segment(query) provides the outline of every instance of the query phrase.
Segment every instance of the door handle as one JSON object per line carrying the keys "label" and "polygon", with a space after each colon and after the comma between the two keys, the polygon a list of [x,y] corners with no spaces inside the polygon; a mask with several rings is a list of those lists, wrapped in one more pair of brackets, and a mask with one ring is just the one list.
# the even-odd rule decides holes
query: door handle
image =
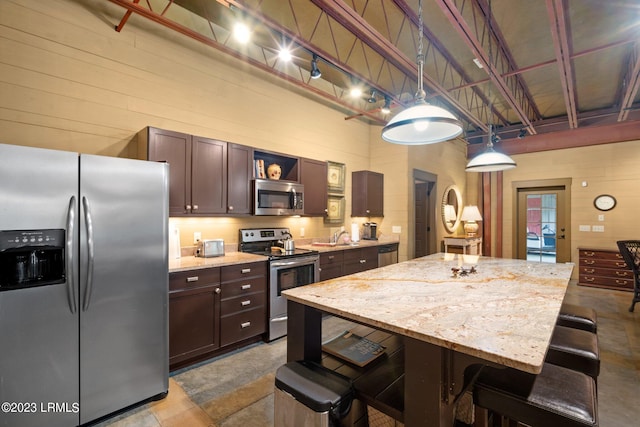
{"label": "door handle", "polygon": [[86,197],[82,197],[82,201],[84,210],[85,222],[87,237],[88,258],[87,277],[87,284],[85,290],[83,305],[83,311],[87,311],[89,307],[92,292],[93,284],[94,256],[94,236],[92,220],[92,216],[90,210],[89,203]]}
{"label": "door handle", "polygon": [[69,203],[67,218],[67,230],[65,246],[66,254],[67,288],[67,294],[69,306],[71,313],[75,314],[77,310],[75,294],[74,274],[73,265],[74,256],[73,239],[75,230],[76,210],[76,200],[75,196],[72,196]]}

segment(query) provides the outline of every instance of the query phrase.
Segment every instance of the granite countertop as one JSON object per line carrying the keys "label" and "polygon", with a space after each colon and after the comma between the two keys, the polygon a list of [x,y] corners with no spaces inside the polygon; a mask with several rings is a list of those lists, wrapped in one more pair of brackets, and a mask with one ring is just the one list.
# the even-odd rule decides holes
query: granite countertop
{"label": "granite countertop", "polygon": [[382,239],[375,240],[361,240],[356,243],[344,244],[330,245],[327,240],[321,240],[319,245],[313,243],[319,243],[314,239],[296,239],[296,248],[315,250],[321,253],[326,252],[342,250],[355,249],[365,247],[372,247],[390,244],[398,244],[399,240],[396,238],[388,238]]}
{"label": "granite countertop", "polygon": [[191,256],[185,256],[175,259],[169,259],[169,273],[203,268],[207,268],[246,263],[265,261],[269,258],[265,256],[241,252],[230,252],[220,257],[212,257],[206,258]]}
{"label": "granite countertop", "polygon": [[[282,292],[288,299],[349,319],[417,339],[503,365],[533,373],[540,373],[551,336],[571,275],[573,264],[557,264],[535,263],[519,260],[441,253],[289,290]],[[469,268],[476,265],[476,273],[453,277],[452,268]]]}

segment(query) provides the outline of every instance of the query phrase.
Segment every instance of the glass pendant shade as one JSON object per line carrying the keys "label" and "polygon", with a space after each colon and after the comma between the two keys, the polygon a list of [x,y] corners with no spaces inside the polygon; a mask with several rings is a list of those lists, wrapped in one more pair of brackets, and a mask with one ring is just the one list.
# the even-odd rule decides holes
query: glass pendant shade
{"label": "glass pendant shade", "polygon": [[488,147],[485,152],[482,153],[473,158],[467,165],[465,170],[468,172],[487,172],[502,171],[515,168],[516,166],[516,162],[508,156],[504,154],[495,151],[492,147]]}
{"label": "glass pendant shade", "polygon": [[392,118],[382,130],[382,137],[385,141],[398,144],[411,145],[421,145],[442,142],[456,137],[462,133],[462,123],[456,119],[454,115],[442,108],[428,104],[422,100],[418,100],[416,104],[402,111]]}

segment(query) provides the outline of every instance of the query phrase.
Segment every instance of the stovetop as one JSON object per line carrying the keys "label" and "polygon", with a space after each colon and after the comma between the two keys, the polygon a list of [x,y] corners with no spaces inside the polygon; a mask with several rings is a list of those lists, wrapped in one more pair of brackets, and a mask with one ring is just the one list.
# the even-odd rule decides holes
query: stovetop
{"label": "stovetop", "polygon": [[297,248],[293,251],[275,250],[271,248],[283,248],[282,241],[293,238],[292,237],[288,228],[254,228],[250,229],[240,229],[239,233],[240,251],[254,254],[267,256],[270,260],[300,257],[312,255],[318,255],[318,251]]}

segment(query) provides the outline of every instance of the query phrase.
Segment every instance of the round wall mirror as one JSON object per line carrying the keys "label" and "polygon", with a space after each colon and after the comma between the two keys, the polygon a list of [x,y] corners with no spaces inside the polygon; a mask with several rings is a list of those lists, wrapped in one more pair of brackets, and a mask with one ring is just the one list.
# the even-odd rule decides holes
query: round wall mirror
{"label": "round wall mirror", "polygon": [[459,226],[462,209],[462,198],[459,189],[454,185],[450,185],[445,190],[443,196],[441,210],[441,215],[444,226],[447,232],[453,234]]}

